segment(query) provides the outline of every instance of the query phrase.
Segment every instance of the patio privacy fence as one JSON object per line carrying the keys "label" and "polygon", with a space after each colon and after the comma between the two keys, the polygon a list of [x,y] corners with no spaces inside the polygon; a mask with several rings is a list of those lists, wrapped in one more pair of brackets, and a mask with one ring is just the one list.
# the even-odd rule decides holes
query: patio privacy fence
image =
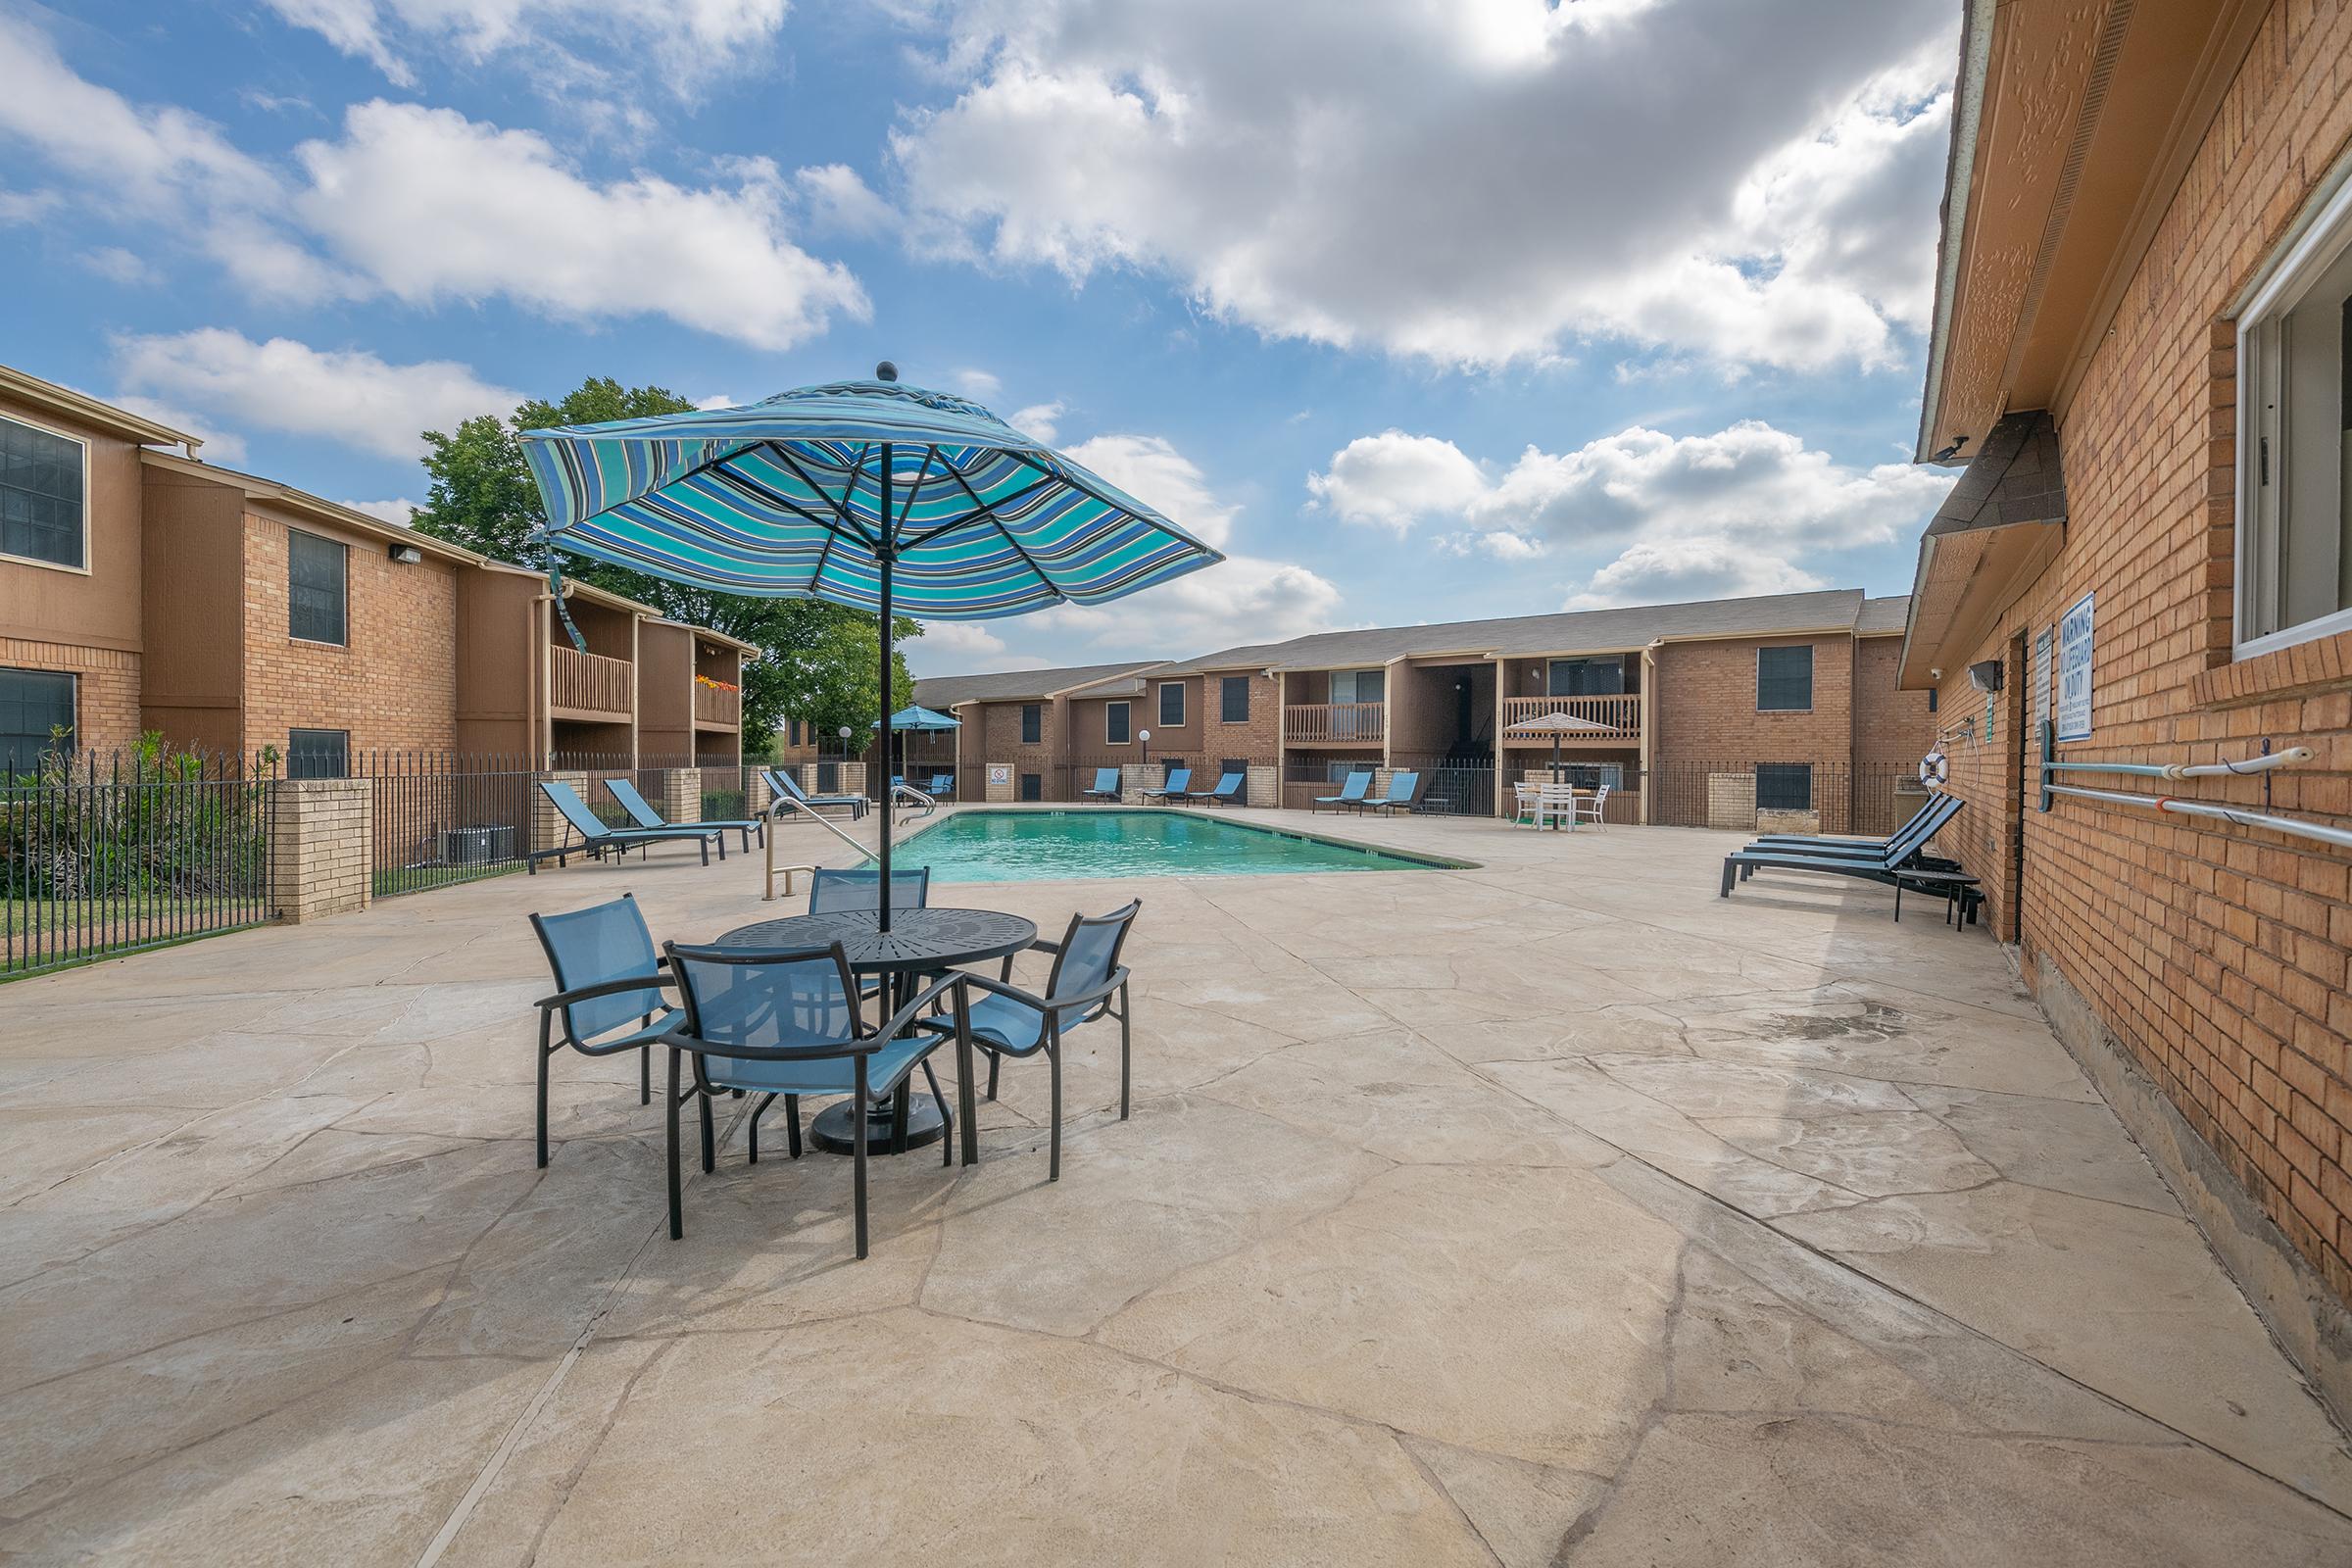
{"label": "patio privacy fence", "polygon": [[0,976],[12,976],[259,923],[272,917],[270,789],[278,776],[275,760],[172,753],[145,748],[112,756],[55,754],[31,773],[5,776],[0,792]]}

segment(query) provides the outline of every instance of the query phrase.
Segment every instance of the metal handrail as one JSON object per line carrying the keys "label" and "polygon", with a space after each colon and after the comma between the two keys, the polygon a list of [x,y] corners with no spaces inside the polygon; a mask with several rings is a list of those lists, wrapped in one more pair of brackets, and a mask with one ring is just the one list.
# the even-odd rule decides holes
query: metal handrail
{"label": "metal handrail", "polygon": [[2315,754],[2308,748],[2298,746],[2238,760],[2227,760],[2204,764],[2045,760],[2042,765],[2045,772],[2060,771],[2098,772],[2170,779],[2253,775],[2312,760]]}
{"label": "metal handrail", "polygon": [[2203,817],[2318,841],[2341,848],[2352,848],[2352,830],[2216,804],[2072,786],[2045,784],[2043,793],[2156,809],[2163,812]]}
{"label": "metal handrail", "polygon": [[[858,854],[861,860],[873,858],[872,852],[812,808],[789,796],[779,795],[771,798],[766,808],[770,830],[764,837],[765,881],[762,896],[763,902],[774,898],[774,879],[778,869],[775,858],[777,836],[773,830],[778,820],[794,809],[823,826]],[[811,869],[807,867],[784,867],[786,871]]]}
{"label": "metal handrail", "polygon": [[926,816],[936,809],[937,802],[934,797],[909,785],[897,783],[892,786],[893,802],[917,807]]}
{"label": "metal handrail", "polygon": [[2139,763],[2109,761],[2066,761],[2053,760],[2054,726],[2046,720],[2040,726],[2041,811],[2049,811],[2053,797],[2067,797],[2230,823],[2344,848],[2352,848],[2352,830],[2222,804],[2055,783],[2052,776],[2062,771],[2098,772],[2168,779],[2256,775],[2313,759],[2313,750],[2298,746],[2235,761],[2228,760],[2211,763]]}

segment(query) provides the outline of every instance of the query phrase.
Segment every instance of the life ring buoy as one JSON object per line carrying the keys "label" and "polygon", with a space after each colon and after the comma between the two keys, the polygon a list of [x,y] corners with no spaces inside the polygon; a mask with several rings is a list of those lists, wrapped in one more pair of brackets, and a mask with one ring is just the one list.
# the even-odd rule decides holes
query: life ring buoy
{"label": "life ring buoy", "polygon": [[1921,783],[1930,790],[1941,789],[1948,784],[1950,769],[1948,758],[1938,749],[1930,751],[1919,763],[1918,776]]}

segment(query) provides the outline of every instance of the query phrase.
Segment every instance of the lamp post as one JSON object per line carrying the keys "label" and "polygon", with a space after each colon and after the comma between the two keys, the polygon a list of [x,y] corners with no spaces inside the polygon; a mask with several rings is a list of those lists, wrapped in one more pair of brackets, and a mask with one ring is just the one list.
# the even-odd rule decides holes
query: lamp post
{"label": "lamp post", "polygon": [[1140,749],[1139,754],[1139,765],[1148,769],[1148,750],[1152,732],[1147,728],[1136,731]]}

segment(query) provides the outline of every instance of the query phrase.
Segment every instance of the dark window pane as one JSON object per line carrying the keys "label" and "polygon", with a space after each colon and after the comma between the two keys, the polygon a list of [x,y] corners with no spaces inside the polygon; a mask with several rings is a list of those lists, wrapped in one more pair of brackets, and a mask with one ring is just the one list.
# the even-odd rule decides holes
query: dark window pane
{"label": "dark window pane", "polygon": [[1122,702],[1106,704],[1106,739],[1108,744],[1127,744],[1132,739],[1130,703]]}
{"label": "dark window pane", "polygon": [[1042,802],[1042,773],[1026,772],[1019,775],[1019,799],[1024,802]]}
{"label": "dark window pane", "polygon": [[1756,767],[1756,806],[1759,810],[1787,810],[1803,811],[1812,809],[1812,768],[1810,764],[1759,763]]}
{"label": "dark window pane", "polygon": [[1220,697],[1222,721],[1230,723],[1240,723],[1249,721],[1250,706],[1250,678],[1247,676],[1226,676],[1221,679]]}
{"label": "dark window pane", "polygon": [[80,443],[11,419],[0,418],[0,552],[74,567],[85,565],[84,531],[83,450]]}
{"label": "dark window pane", "polygon": [[296,729],[290,731],[286,776],[292,779],[340,778],[349,776],[348,732],[341,730]]}
{"label": "dark window pane", "polygon": [[1026,704],[1021,707],[1021,725],[1020,736],[1022,744],[1039,744],[1042,740],[1042,705]]}
{"label": "dark window pane", "polygon": [[301,531],[290,531],[289,567],[290,580],[289,634],[298,639],[340,645],[346,643],[346,546]]}
{"label": "dark window pane", "polygon": [[1768,711],[1806,710],[1812,707],[1813,648],[1809,645],[1791,647],[1767,647],[1758,650],[1757,709]]}
{"label": "dark window pane", "polygon": [[61,729],[69,733],[64,747],[72,749],[71,733],[74,725],[74,677],[69,672],[0,669],[0,773],[25,773],[34,771],[42,755],[54,749],[54,733]]}
{"label": "dark window pane", "polygon": [[1165,683],[1158,688],[1159,724],[1165,727],[1181,727],[1185,722],[1185,687],[1180,683]]}

